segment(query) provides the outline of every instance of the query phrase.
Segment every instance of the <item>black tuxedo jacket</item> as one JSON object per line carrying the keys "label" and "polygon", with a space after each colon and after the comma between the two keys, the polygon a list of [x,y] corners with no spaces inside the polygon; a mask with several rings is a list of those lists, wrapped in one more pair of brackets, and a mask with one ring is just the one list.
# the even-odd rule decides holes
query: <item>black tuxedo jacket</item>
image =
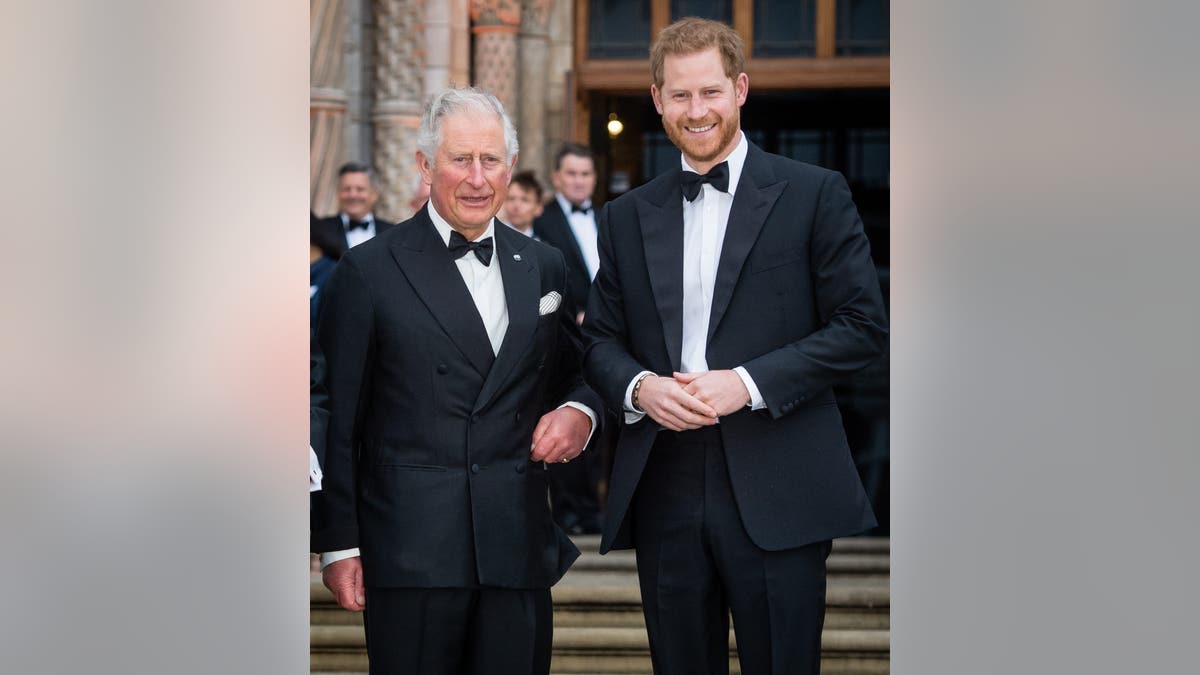
{"label": "black tuxedo jacket", "polygon": [[[335,260],[339,260],[349,248],[340,214],[315,220],[311,223],[310,242],[319,246],[330,257]],[[376,237],[391,229],[395,224],[381,219],[374,215]]]}
{"label": "black tuxedo jacket", "polygon": [[326,288],[319,323],[319,337],[326,360],[331,409],[323,488],[314,498],[311,543],[314,552],[360,547],[366,585],[374,586],[547,588],[558,580],[579,552],[554,523],[548,508],[546,468],[529,460],[532,432],[541,415],[570,399],[600,410],[602,403],[582,382],[579,332],[563,303],[555,313],[539,315],[539,300],[551,291],[564,292],[564,264],[560,253],[497,222],[494,264],[500,264],[510,324],[496,356],[466,286],[424,207],[411,219],[353,249],[342,258]]}
{"label": "black tuxedo jacket", "polygon": [[[870,363],[886,347],[886,315],[867,240],[847,185],[840,174],[769,154],[751,144],[730,213],[715,284],[706,357],[711,370],[745,366],[768,406],[760,411],[745,409],[722,418],[719,425],[737,505],[750,539],[764,550],[782,550],[874,527],[875,519],[851,458],[831,386],[840,378]],[[585,364],[588,381],[612,408],[621,409],[628,384],[639,371],[648,370],[667,377],[680,368],[682,329],[683,214],[679,170],[671,171],[610,203],[599,216],[601,269],[591,294],[583,330],[588,343]],[[660,426],[647,416],[621,430],[614,461],[601,551],[631,546],[627,510]]]}
{"label": "black tuxedo jacket", "polygon": [[543,213],[533,221],[534,234],[541,240],[556,248],[563,253],[566,261],[568,294],[572,304],[578,310],[583,310],[587,306],[588,295],[592,281],[587,269],[581,250],[564,212],[556,199],[551,199],[544,207]]}

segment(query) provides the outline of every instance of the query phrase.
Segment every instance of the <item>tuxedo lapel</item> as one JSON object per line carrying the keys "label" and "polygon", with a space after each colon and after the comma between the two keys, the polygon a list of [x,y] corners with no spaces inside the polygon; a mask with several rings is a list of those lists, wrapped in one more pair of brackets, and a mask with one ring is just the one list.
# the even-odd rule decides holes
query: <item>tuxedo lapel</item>
{"label": "tuxedo lapel", "polygon": [[582,251],[571,227],[568,218],[555,198],[547,205],[552,219],[549,223],[553,232],[547,232],[547,242],[564,252],[568,263],[573,269],[582,270],[582,274],[587,274],[587,268],[584,261]]}
{"label": "tuxedo lapel", "polygon": [[493,260],[500,265],[509,322],[503,341],[474,406],[475,413],[483,409],[508,381],[512,370],[529,348],[537,324],[540,283],[540,277],[533,252],[522,252],[529,242],[527,237],[502,224],[495,228],[496,246]]}
{"label": "tuxedo lapel", "polygon": [[661,321],[668,354],[674,371],[680,369],[682,346],[683,279],[683,227],[682,194],[679,187],[679,169],[670,178],[662,182],[660,189],[653,191],[637,202],[637,209],[641,226],[644,251],[652,292]]}
{"label": "tuxedo lapel", "polygon": [[451,340],[480,374],[486,376],[493,365],[494,357],[485,327],[472,298],[454,262],[424,209],[414,217],[413,225],[390,247],[393,257],[424,304]]}
{"label": "tuxedo lapel", "polygon": [[711,340],[727,309],[746,258],[755,243],[771,209],[787,185],[787,181],[776,180],[764,153],[751,143],[731,208],[714,286],[707,340]]}

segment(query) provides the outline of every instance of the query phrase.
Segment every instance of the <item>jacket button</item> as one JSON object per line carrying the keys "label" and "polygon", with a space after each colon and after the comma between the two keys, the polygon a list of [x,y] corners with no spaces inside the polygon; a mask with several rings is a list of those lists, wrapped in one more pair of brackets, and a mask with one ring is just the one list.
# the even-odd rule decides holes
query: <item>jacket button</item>
{"label": "jacket button", "polygon": [[515,467],[515,471],[519,474],[523,474],[526,469],[526,462],[519,462]]}
{"label": "jacket button", "polygon": [[437,367],[437,372],[440,374],[446,374],[448,370],[448,367],[444,364],[439,364]]}
{"label": "jacket button", "polygon": [[480,472],[480,468],[478,464],[472,464],[470,469],[473,474],[477,474]]}
{"label": "jacket button", "polygon": [[515,416],[516,421],[519,422],[521,419],[521,413],[519,412],[517,412]]}
{"label": "jacket button", "polygon": [[477,414],[471,416],[470,421],[473,423],[478,423],[480,418]]}

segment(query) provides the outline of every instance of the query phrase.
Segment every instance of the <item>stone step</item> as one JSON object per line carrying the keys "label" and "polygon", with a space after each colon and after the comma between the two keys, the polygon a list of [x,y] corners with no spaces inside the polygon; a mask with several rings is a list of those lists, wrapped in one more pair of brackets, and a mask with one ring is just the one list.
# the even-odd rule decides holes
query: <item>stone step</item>
{"label": "stone step", "polygon": [[[648,639],[644,630],[636,628],[613,628],[580,627],[555,629],[551,671],[565,674],[604,673],[651,673]],[[826,628],[822,635],[822,672],[838,674],[874,675],[888,672],[890,635],[887,630],[841,630]],[[353,626],[312,626],[311,631],[311,672],[367,672],[364,634],[360,628]],[[730,631],[730,673],[739,673],[736,655],[736,639]]]}
{"label": "stone step", "polygon": [[[866,575],[877,574],[886,575],[890,573],[890,556],[886,553],[845,553],[832,553],[826,562],[827,575]],[[571,567],[572,571],[636,571],[636,557],[632,551],[616,551],[603,555],[593,552],[584,551]]]}
{"label": "stone step", "polygon": [[[584,555],[552,590],[555,627],[551,672],[557,675],[651,674],[651,667],[633,552],[620,550],[601,557],[596,551],[599,537],[574,537]],[[827,565],[829,571],[825,628],[822,637],[822,671],[828,675],[874,675],[889,672],[890,591],[888,553],[891,545],[888,539],[853,538],[836,540]],[[331,593],[321,584],[319,574],[313,574],[310,592],[311,671],[323,673],[366,673],[367,665],[361,615],[338,608]],[[731,673],[738,673],[735,638],[731,630]]]}
{"label": "stone step", "polygon": [[[552,590],[556,626],[570,627],[591,626],[616,627],[643,627],[644,623],[641,610],[640,590],[633,572],[589,572],[572,570]],[[889,629],[890,589],[887,577],[830,577],[826,594],[827,627],[843,629]],[[361,625],[361,615],[345,611],[338,607],[332,595],[320,582],[319,578],[313,578],[310,588],[310,621],[312,625]]]}
{"label": "stone step", "polygon": [[[890,553],[890,537],[845,537],[833,540],[832,554],[846,553],[851,554],[882,554],[886,555]],[[571,540],[582,553],[594,552],[598,554],[600,541],[600,535],[570,535]],[[633,551],[629,549],[611,550],[606,556],[625,554],[632,555]]]}

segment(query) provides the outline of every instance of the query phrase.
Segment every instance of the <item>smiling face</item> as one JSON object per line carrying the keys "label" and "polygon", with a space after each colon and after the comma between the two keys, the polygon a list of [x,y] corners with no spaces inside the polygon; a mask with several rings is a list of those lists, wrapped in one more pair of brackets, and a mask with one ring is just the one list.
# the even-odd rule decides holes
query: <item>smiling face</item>
{"label": "smiling face", "polygon": [[351,171],[344,174],[338,179],[338,190],[337,194],[339,210],[345,213],[353,220],[361,220],[372,210],[378,196],[370,181],[369,175],[364,172]]}
{"label": "smiling face", "polygon": [[715,47],[704,51],[680,55],[669,55],[664,59],[662,87],[652,85],[651,90],[656,109],[662,116],[663,126],[673,144],[680,149],[692,167],[703,173],[727,157],[736,146],[740,124],[740,108],[745,102],[748,91],[748,76],[743,72],[732,80],[725,74],[720,52]]}
{"label": "smiling face", "polygon": [[418,150],[417,160],[423,179],[430,187],[429,197],[435,210],[457,231],[472,241],[484,232],[504,201],[512,168],[516,161],[515,155],[511,164],[505,162],[506,150],[503,126],[500,117],[474,111],[451,113],[441,121],[441,142],[434,157],[427,157]]}

